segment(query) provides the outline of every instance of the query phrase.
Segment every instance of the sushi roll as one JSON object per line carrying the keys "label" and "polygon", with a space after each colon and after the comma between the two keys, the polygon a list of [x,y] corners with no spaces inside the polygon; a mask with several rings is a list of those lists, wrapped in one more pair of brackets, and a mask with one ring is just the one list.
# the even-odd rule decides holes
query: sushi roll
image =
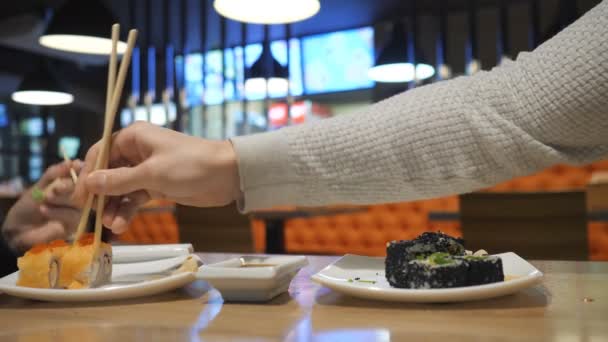
{"label": "sushi roll", "polygon": [[387,254],[385,260],[385,275],[390,284],[403,283],[404,270],[406,269],[409,262],[416,259],[420,255],[424,256],[432,254],[435,250],[435,248],[432,244],[420,243],[415,240],[401,240],[387,243]]}
{"label": "sushi roll", "polygon": [[67,251],[70,247],[70,246],[66,241],[62,240],[55,240],[48,243],[49,247],[54,256],[59,260],[61,260],[63,256]]}
{"label": "sushi roll", "polygon": [[415,241],[426,245],[430,245],[434,246],[434,252],[442,252],[447,253],[451,255],[465,255],[464,240],[460,238],[455,238],[446,234],[439,232],[426,232],[417,237]]}
{"label": "sushi roll", "polygon": [[387,258],[388,262],[393,263],[400,264],[404,261],[408,261],[416,259],[420,255],[427,256],[434,253],[439,252],[447,253],[451,255],[465,255],[464,240],[455,238],[440,232],[427,232],[422,234],[414,240],[406,240],[392,241],[387,244]]}
{"label": "sushi roll", "polygon": [[19,277],[17,281],[18,286],[38,288],[56,288],[58,285],[58,281],[60,270],[60,264],[59,259],[55,256],[51,247],[46,244],[37,244],[25,253],[22,257],[18,258]]}
{"label": "sushi roll", "polygon": [[486,284],[504,281],[503,267],[501,258],[496,256],[471,256],[463,256],[461,259],[466,262],[468,267],[467,272],[467,286],[477,285]]}
{"label": "sushi roll", "polygon": [[409,262],[420,257],[424,258],[434,253],[440,252],[459,256],[465,254],[464,241],[439,232],[427,232],[422,234],[414,240],[408,240],[392,241],[387,244],[387,250],[385,262],[385,274],[389,283],[403,283],[399,280],[403,275],[404,269],[408,267]]}
{"label": "sushi roll", "polygon": [[426,257],[421,255],[417,259],[409,261],[405,267],[388,279],[391,286],[400,288],[419,289],[446,288],[466,286],[467,265],[465,261],[454,257],[447,253],[437,252]]}
{"label": "sushi roll", "polygon": [[101,242],[98,255],[94,255],[94,238],[92,234],[87,234],[65,252],[61,261],[61,270],[59,278],[59,286],[62,288],[73,289],[77,289],[97,287],[110,282],[112,271],[112,252],[111,245]]}

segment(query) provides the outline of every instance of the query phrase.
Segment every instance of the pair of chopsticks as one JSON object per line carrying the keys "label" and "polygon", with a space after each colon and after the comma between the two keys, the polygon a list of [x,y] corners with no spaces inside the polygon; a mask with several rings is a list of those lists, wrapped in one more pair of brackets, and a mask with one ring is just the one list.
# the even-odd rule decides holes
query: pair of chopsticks
{"label": "pair of chopsticks", "polygon": [[[112,47],[109,61],[105,112],[104,119],[104,128],[99,150],[94,170],[108,168],[112,129],[121,96],[137,35],[137,30],[133,29],[129,31],[127,43],[127,48],[124,54],[117,75],[117,47],[120,31],[120,25],[115,23],[112,27],[111,39],[112,37]],[[94,257],[97,255],[101,241],[102,228],[102,219],[105,201],[105,196],[99,195],[97,199],[97,207],[95,224],[94,253]],[[94,194],[91,193],[86,200],[75,236],[74,244],[76,244],[84,232],[89,215],[93,204]]]}

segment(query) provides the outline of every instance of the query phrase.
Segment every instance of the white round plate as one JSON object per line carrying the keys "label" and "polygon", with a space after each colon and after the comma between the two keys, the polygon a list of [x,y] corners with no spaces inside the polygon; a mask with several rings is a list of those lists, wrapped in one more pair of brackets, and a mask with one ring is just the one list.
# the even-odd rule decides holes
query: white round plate
{"label": "white round plate", "polygon": [[17,286],[18,272],[13,273],[0,279],[0,291],[13,296],[29,299],[60,302],[81,302],[129,299],[162,293],[182,287],[190,283],[196,279],[196,273],[188,272],[171,275],[171,270],[179,266],[190,256],[201,262],[197,255],[191,254],[178,257],[146,262],[119,264],[113,264],[112,283],[97,288],[73,290],[57,289],[42,289]]}
{"label": "white round plate", "polygon": [[[355,297],[384,301],[437,303],[444,302],[459,302],[485,299],[507,295],[538,284],[542,281],[543,273],[515,253],[510,252],[495,255],[501,257],[506,280],[502,282],[483,285],[442,289],[406,289],[394,288],[389,285],[385,278],[384,257],[371,257],[352,255],[346,255],[311,277],[313,281],[339,292]],[[359,277],[359,281],[354,279]]]}

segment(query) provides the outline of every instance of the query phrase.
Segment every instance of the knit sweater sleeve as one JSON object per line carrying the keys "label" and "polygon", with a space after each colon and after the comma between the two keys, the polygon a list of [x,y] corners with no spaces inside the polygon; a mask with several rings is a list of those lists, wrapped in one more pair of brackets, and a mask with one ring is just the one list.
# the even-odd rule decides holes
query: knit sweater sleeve
{"label": "knit sweater sleeve", "polygon": [[422,199],[477,190],[514,177],[532,173],[557,163],[581,164],[608,157],[608,1],[603,1],[570,26],[532,52],[520,54],[516,61],[504,63],[493,70],[413,89],[362,109],[360,112],[267,133],[233,138],[232,142],[237,155],[241,185],[244,197],[240,202],[241,209],[248,211],[283,205],[368,204]]}

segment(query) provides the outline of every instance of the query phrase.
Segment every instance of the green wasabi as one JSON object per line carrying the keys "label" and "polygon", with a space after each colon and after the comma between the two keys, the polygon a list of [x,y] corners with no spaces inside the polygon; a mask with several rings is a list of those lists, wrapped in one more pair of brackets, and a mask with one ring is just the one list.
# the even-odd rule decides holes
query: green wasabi
{"label": "green wasabi", "polygon": [[34,187],[31,194],[34,201],[38,202],[42,202],[44,199],[44,191],[37,187]]}

